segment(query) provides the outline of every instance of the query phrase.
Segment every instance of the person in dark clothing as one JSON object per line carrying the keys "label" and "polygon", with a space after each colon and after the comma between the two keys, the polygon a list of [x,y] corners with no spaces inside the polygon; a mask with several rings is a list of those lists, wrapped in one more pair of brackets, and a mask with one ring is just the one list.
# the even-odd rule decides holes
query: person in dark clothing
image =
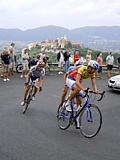
{"label": "person in dark clothing", "polygon": [[68,51],[68,49],[67,47],[64,53],[64,57],[65,65],[64,71],[67,72],[69,67],[70,67],[69,61],[70,55]]}
{"label": "person in dark clothing", "polygon": [[7,48],[4,48],[2,52],[2,54],[1,59],[2,57],[3,71],[4,72],[3,75],[4,73],[3,78],[4,76],[3,81],[10,81],[10,79],[8,77],[9,70],[10,58]]}
{"label": "person in dark clothing", "polygon": [[120,76],[120,58],[119,56],[117,60],[118,68],[118,73]]}

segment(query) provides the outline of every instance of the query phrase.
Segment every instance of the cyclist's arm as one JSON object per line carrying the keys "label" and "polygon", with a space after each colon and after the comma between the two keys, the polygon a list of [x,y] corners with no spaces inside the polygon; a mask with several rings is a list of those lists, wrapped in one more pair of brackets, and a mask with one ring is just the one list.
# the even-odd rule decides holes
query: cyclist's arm
{"label": "cyclist's arm", "polygon": [[33,73],[29,71],[27,74],[26,79],[26,84],[29,80],[30,74]]}
{"label": "cyclist's arm", "polygon": [[40,83],[40,87],[42,87],[44,82],[44,77],[46,76],[42,75],[41,78]]}
{"label": "cyclist's arm", "polygon": [[66,72],[63,77],[64,84],[66,84],[66,80],[68,73]]}
{"label": "cyclist's arm", "polygon": [[80,84],[81,76],[82,75],[78,74],[76,76],[76,84],[80,89],[81,90],[85,90],[85,89],[81,83]]}
{"label": "cyclist's arm", "polygon": [[92,87],[95,93],[99,93],[99,92],[96,85],[95,78],[91,78]]}

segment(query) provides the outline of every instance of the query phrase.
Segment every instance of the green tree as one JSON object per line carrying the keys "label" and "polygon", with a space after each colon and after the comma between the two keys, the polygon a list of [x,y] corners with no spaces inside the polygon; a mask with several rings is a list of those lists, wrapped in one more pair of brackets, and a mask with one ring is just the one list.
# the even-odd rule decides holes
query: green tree
{"label": "green tree", "polygon": [[69,40],[65,46],[65,48],[67,48],[72,49],[72,45],[70,41]]}

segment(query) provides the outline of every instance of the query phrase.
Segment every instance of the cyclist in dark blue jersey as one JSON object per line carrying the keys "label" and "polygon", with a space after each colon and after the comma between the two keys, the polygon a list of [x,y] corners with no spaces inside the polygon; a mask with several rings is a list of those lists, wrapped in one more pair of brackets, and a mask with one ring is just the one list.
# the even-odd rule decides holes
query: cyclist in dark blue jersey
{"label": "cyclist in dark blue jersey", "polygon": [[34,81],[35,82],[34,86],[35,84],[34,91],[32,96],[32,100],[35,100],[35,96],[38,89],[39,87],[39,91],[42,91],[42,87],[44,82],[45,73],[45,69],[43,68],[44,66],[44,62],[40,60],[39,60],[37,64],[37,65],[34,66],[30,68],[30,70],[27,75],[26,78],[26,82],[25,84],[26,88],[24,94],[24,99],[21,103],[21,105],[24,105],[26,101],[27,96],[30,88],[31,83]]}

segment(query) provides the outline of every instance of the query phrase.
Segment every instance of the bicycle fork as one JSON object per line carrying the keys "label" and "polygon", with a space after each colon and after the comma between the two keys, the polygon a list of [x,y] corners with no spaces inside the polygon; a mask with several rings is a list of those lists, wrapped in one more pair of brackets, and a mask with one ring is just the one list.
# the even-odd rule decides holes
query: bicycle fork
{"label": "bicycle fork", "polygon": [[86,108],[87,112],[86,119],[88,122],[93,122],[92,113],[89,102],[89,100],[90,99],[86,98]]}

